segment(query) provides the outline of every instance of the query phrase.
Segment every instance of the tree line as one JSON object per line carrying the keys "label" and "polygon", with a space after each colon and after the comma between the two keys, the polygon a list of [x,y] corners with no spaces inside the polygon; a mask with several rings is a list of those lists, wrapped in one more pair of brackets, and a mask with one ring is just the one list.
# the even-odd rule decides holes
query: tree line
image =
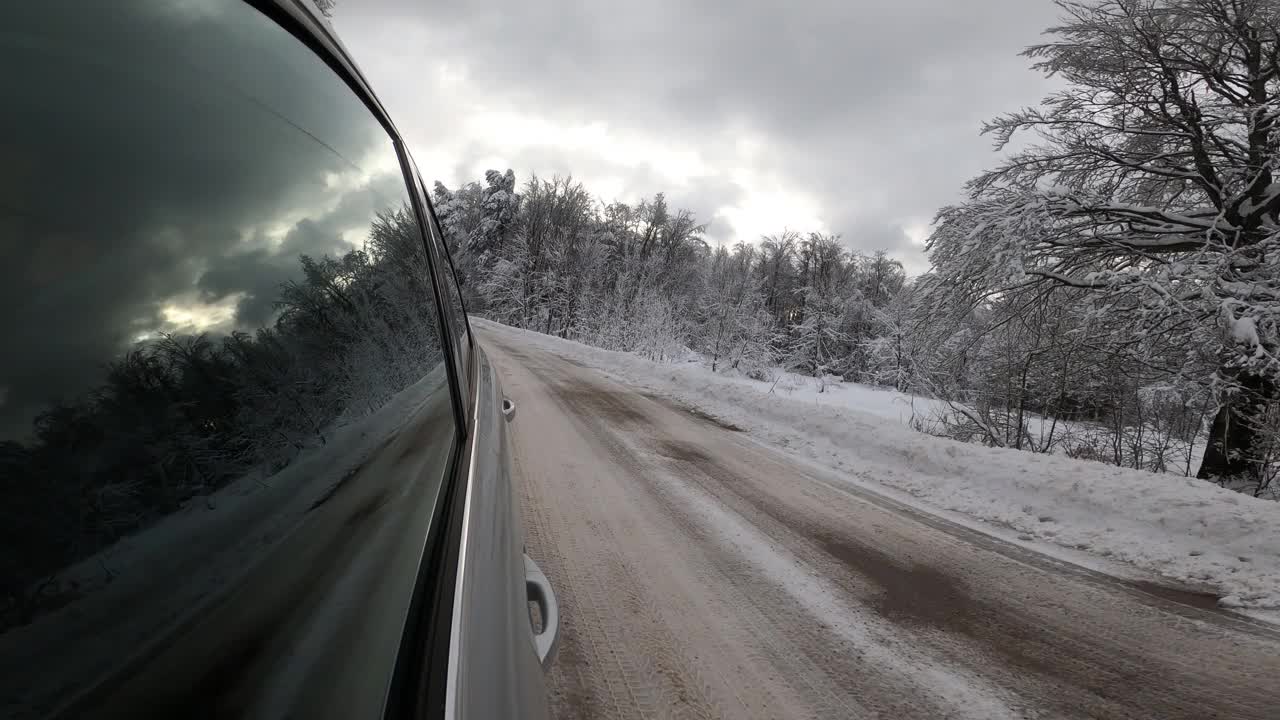
{"label": "tree line", "polygon": [[637,352],[656,360],[674,359],[687,349],[707,355],[713,369],[734,369],[759,376],[778,362],[820,378],[836,374],[875,382],[901,374],[907,360],[884,341],[894,320],[893,306],[907,284],[902,264],[882,251],[867,255],[848,251],[838,235],[785,231],[751,243],[712,247],[704,237],[705,226],[689,211],[671,208],[662,193],[636,203],[598,202],[582,184],[569,178],[530,179],[517,189],[514,172],[489,171],[484,181],[468,183],[454,190],[436,182],[433,203],[453,253],[470,310],[506,323],[617,350]]}
{"label": "tree line", "polygon": [[530,179],[518,187],[510,169],[452,189],[436,183],[434,201],[472,310],[505,323],[662,360],[694,350],[714,368],[765,378],[775,366],[814,377],[820,391],[831,378],[879,384],[936,398],[948,408],[915,419],[921,429],[998,446],[1084,457],[1135,468],[1180,472],[1260,495],[1270,491],[1278,433],[1276,333],[1280,294],[1276,244],[1280,238],[1280,183],[1275,180],[1280,109],[1280,11],[1271,0],[1063,0],[1061,24],[1026,52],[1037,68],[1066,82],[1039,107],[1003,115],[984,126],[1002,148],[1022,132],[1042,138],[967,183],[965,201],[940,210],[927,246],[932,269],[907,279],[901,263],[882,252],[865,255],[850,251],[837,234],[784,232],[730,247],[711,247],[697,217],[669,206],[663,194],[633,204],[599,201],[571,178]]}

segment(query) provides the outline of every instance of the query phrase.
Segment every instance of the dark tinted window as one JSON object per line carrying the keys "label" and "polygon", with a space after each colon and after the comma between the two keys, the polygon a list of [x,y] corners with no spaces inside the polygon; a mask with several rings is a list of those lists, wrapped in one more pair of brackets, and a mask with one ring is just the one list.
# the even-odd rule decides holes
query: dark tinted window
{"label": "dark tinted window", "polygon": [[[350,88],[313,52],[266,16],[239,0],[140,0],[128,2],[33,2],[7,6],[0,32],[0,158],[0,331],[6,339],[0,367],[0,692],[5,717],[38,716],[68,704],[76,716],[371,717],[385,695],[427,533],[455,437],[439,324],[424,243],[392,140]],[[78,709],[79,692],[104,680],[103,690]]]}

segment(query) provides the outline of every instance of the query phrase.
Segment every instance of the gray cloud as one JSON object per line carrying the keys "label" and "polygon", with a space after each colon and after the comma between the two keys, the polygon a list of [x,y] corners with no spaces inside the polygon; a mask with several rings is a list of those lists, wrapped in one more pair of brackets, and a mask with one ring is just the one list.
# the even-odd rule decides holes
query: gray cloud
{"label": "gray cloud", "polygon": [[666,192],[669,202],[672,206],[689,210],[706,226],[704,234],[707,240],[713,244],[733,242],[732,227],[721,217],[716,216],[717,210],[724,207],[738,206],[743,200],[743,189],[725,178],[715,177],[708,177],[692,184],[688,187]]}
{"label": "gray cloud", "polygon": [[[333,185],[334,178],[359,176],[367,159],[391,153],[389,140],[360,104],[318,59],[251,8],[229,5],[226,14],[183,15],[185,6],[158,3],[75,4],[78,23],[49,22],[50,13],[73,11],[29,3],[6,12],[6,29],[23,44],[0,41],[7,112],[0,113],[0,154],[7,166],[0,179],[0,330],[8,348],[0,365],[0,385],[8,389],[0,413],[0,437],[20,434],[38,408],[85,393],[102,378],[102,368],[140,335],[166,327],[165,307],[196,298],[209,302],[246,292],[234,324],[244,327],[267,320],[278,283],[298,273],[297,255],[340,251],[339,232],[368,225],[375,208],[400,203],[405,191],[397,175],[348,191]],[[276,246],[266,241],[265,233],[284,222],[294,225]]]}
{"label": "gray cloud", "polygon": [[[480,148],[461,140],[469,108],[450,105],[459,95],[482,99],[485,108],[513,108],[568,126],[594,121],[656,139],[708,149],[711,164],[733,160],[723,152],[725,133],[742,130],[760,138],[764,147],[751,163],[816,199],[826,224],[861,249],[863,237],[909,252],[900,235],[852,232],[866,226],[891,227],[928,220],[939,207],[958,198],[961,182],[993,161],[988,141],[977,136],[980,120],[1039,100],[1049,85],[1016,54],[1056,18],[1050,0],[987,0],[981,3],[927,0],[880,3],[833,0],[806,3],[661,0],[644,3],[496,0],[431,7],[414,0],[362,0],[338,5],[336,25],[415,145],[449,150],[464,168],[481,158],[505,154],[500,136]],[[532,154],[507,152],[504,158],[520,172],[571,169],[584,178],[592,157],[578,149],[551,147]],[[644,181],[645,169],[614,168],[610,176],[628,185]],[[434,84],[432,70],[445,67],[463,80]],[[455,169],[423,166],[426,174],[439,176]],[[778,229],[796,220],[778,217]]]}
{"label": "gray cloud", "polygon": [[373,178],[369,184],[342,195],[333,210],[297,221],[277,247],[263,248],[260,240],[241,243],[222,255],[209,258],[207,267],[197,281],[201,299],[212,304],[233,294],[245,293],[236,306],[235,325],[243,330],[267,325],[277,316],[275,302],[282,284],[298,276],[299,256],[341,255],[353,248],[341,239],[344,231],[366,228],[375,214],[388,207],[388,200],[405,195],[404,182],[400,174],[390,173]]}

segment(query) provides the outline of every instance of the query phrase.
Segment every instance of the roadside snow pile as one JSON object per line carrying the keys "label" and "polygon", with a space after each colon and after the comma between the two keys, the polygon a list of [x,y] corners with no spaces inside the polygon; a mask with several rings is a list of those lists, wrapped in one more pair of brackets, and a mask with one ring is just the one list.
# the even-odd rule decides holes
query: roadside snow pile
{"label": "roadside snow pile", "polygon": [[1020,535],[1122,561],[1184,583],[1213,586],[1221,593],[1223,606],[1280,609],[1280,503],[1248,497],[1193,478],[1124,469],[1095,462],[962,443],[919,433],[886,418],[896,402],[870,402],[871,413],[838,404],[786,397],[754,381],[717,375],[697,364],[657,364],[626,353],[612,352],[477,319],[474,325],[597,368],[637,388],[684,402],[740,427],[756,437],[826,465],[857,484],[879,485],[905,492],[933,506],[1011,528]]}
{"label": "roadside snow pile", "polygon": [[[780,368],[773,368],[771,377],[778,377],[776,382],[750,379],[729,373],[722,378],[795,401],[849,409],[887,419],[934,435],[949,436],[940,418],[955,417],[957,408],[944,401],[910,394],[886,388],[845,381],[836,376],[830,376],[821,385],[812,377],[782,372]],[[1023,421],[1031,442],[1043,445],[1053,440],[1052,453],[1063,453],[1069,449],[1096,449],[1101,452],[1110,452],[1113,439],[1111,427],[1083,421],[1054,420],[1028,412]],[[1187,470],[1198,468],[1205,447],[1201,441],[1190,446],[1180,440],[1162,435],[1160,428],[1148,427],[1143,448],[1146,452],[1144,462],[1155,464],[1158,455],[1168,472],[1185,475]],[[682,362],[701,362],[705,359],[691,352]],[[1133,450],[1126,445],[1122,451],[1130,455]],[[1125,438],[1126,443],[1136,441],[1131,435]]]}
{"label": "roadside snow pile", "polygon": [[862,412],[906,425],[914,418],[926,419],[936,412],[944,412],[949,408],[945,402],[928,398],[918,397],[893,390],[834,379],[828,379],[820,393],[816,381],[811,377],[787,374],[774,384],[731,375],[721,375],[725,379],[753,387],[766,394],[771,387],[775,394],[794,401],[817,404],[839,408],[853,408]]}

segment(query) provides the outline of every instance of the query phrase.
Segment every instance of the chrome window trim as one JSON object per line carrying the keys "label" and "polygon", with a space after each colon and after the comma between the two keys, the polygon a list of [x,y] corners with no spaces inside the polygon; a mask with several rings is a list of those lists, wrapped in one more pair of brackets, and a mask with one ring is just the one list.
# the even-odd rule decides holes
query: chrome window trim
{"label": "chrome window trim", "polygon": [[[457,718],[458,706],[458,685],[461,648],[461,633],[463,598],[467,580],[466,570],[469,545],[470,519],[478,449],[478,407],[474,407],[471,419],[470,455],[467,473],[458,555],[456,566],[454,594],[451,612],[449,650],[446,677],[444,711],[444,718]],[[472,390],[474,404],[479,405],[479,387]]]}

